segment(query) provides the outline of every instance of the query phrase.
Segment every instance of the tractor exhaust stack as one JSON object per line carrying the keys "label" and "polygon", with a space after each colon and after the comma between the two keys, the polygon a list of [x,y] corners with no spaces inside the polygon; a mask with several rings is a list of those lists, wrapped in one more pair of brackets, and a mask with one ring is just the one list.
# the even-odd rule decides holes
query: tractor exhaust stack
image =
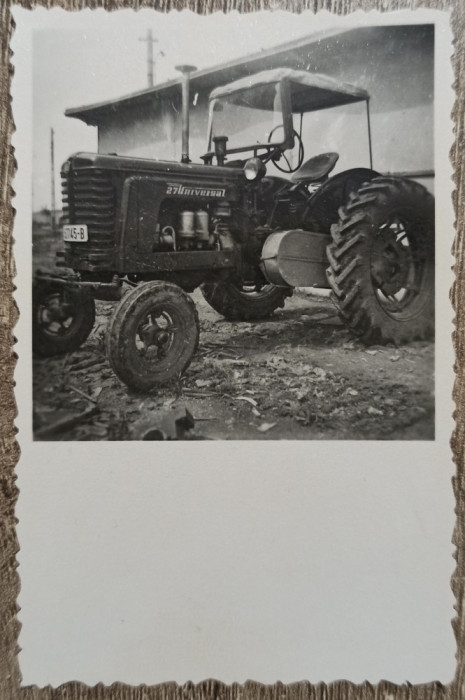
{"label": "tractor exhaust stack", "polygon": [[175,67],[182,75],[182,152],[181,163],[190,163],[189,152],[189,95],[190,73],[197,70],[195,66],[189,65],[180,65]]}

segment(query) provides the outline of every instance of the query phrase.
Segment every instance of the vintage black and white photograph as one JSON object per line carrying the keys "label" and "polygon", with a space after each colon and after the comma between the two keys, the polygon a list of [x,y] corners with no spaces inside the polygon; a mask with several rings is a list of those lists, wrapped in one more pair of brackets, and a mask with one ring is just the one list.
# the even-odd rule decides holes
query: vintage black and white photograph
{"label": "vintage black and white photograph", "polygon": [[17,324],[18,490],[20,668],[24,683],[57,686],[73,679],[87,684],[196,683],[211,677],[223,683],[325,681],[449,682],[455,670],[453,559],[454,500],[452,491],[453,371],[451,288],[454,230],[450,152],[453,142],[452,36],[446,14],[438,12],[358,13],[348,16],[274,11],[201,15],[187,12],[16,10],[12,52],[13,146],[18,167],[14,183]]}
{"label": "vintage black and white photograph", "polygon": [[271,13],[257,21],[236,18],[231,28],[211,17],[192,36],[193,22],[180,17],[157,17],[142,30],[123,22],[72,31],[37,31],[33,38],[33,267],[34,432],[36,440],[324,439],[434,440],[435,167],[434,158],[434,24],[340,26],[312,31],[311,22],[286,33],[286,21]]}

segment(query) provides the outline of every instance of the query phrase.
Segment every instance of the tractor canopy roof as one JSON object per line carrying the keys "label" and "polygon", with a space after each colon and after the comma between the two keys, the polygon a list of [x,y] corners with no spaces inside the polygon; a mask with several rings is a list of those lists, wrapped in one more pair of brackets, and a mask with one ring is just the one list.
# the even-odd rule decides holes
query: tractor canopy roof
{"label": "tractor canopy roof", "polygon": [[325,75],[298,70],[279,68],[261,72],[235,81],[213,90],[210,96],[210,100],[227,97],[235,93],[239,93],[234,98],[234,103],[263,110],[273,110],[274,85],[284,80],[288,82],[290,90],[292,112],[297,113],[315,111],[369,99],[369,94],[363,89],[334,79]]}

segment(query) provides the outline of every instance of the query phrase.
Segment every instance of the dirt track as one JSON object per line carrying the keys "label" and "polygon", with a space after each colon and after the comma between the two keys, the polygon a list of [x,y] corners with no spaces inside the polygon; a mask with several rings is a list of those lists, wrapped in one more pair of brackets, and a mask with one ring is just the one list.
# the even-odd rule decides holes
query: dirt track
{"label": "dirt track", "polygon": [[199,310],[201,330],[199,351],[184,376],[172,385],[146,395],[134,394],[115,377],[105,357],[105,331],[114,303],[97,302],[97,321],[90,337],[79,350],[64,357],[34,360],[34,394],[37,437],[60,420],[72,418],[87,409],[90,414],[73,426],[48,435],[47,440],[116,440],[139,439],[150,428],[156,428],[164,412],[186,407],[195,419],[194,435],[216,439],[434,439],[434,357],[432,343],[417,342],[401,348],[375,346],[367,349],[340,325],[330,302],[325,299],[296,295],[268,320],[251,324],[227,322],[208,306],[197,291],[194,296]]}

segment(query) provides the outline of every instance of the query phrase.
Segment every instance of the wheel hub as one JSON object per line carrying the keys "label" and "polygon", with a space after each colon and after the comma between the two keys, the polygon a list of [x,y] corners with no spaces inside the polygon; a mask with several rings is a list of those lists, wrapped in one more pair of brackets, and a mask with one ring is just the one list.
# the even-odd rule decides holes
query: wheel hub
{"label": "wheel hub", "polygon": [[151,314],[141,325],[138,332],[139,338],[143,345],[141,349],[142,354],[146,354],[150,348],[157,348],[157,357],[163,357],[168,346],[173,337],[175,329],[170,319],[163,314]]}
{"label": "wheel hub", "polygon": [[385,295],[394,295],[406,287],[409,273],[411,256],[409,246],[401,242],[406,239],[399,239],[397,231],[386,230],[382,235],[377,236],[373,244],[371,263],[371,272],[374,280]]}
{"label": "wheel hub", "polygon": [[62,293],[55,293],[51,296],[49,296],[39,308],[37,317],[37,321],[43,331],[48,335],[57,336],[65,334],[73,323],[76,313],[75,308],[71,303],[64,301]]}
{"label": "wheel hub", "polygon": [[44,308],[44,321],[49,322],[62,321],[69,317],[71,308],[70,304],[64,303],[61,297],[55,296],[46,301],[46,305]]}

